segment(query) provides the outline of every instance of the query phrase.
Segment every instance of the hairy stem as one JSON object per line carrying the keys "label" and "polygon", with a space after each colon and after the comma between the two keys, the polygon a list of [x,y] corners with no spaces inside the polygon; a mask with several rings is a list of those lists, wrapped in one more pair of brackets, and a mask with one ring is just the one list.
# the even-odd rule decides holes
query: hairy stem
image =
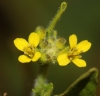
{"label": "hairy stem", "polygon": [[50,34],[54,28],[57,22],[61,16],[63,12],[64,12],[67,7],[67,3],[66,2],[62,2],[60,7],[52,21],[50,23],[46,30],[46,32],[48,32]]}
{"label": "hairy stem", "polygon": [[49,64],[44,64],[46,65],[40,65],[39,71],[39,75],[43,75],[41,76],[46,77],[48,73],[49,68]]}

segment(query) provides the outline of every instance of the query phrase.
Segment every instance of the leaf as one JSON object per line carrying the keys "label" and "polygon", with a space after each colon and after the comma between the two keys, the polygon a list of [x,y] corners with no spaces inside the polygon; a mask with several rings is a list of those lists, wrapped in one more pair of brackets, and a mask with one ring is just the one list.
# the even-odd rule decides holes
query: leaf
{"label": "leaf", "polygon": [[41,75],[40,74],[36,80],[35,84],[34,89],[32,89],[34,95],[32,96],[51,96],[53,88],[53,84],[52,83],[48,83],[46,79]]}
{"label": "leaf", "polygon": [[74,83],[70,85],[66,91],[61,94],[57,95],[53,95],[56,96],[95,96],[96,91],[98,82],[97,79],[98,74],[98,70],[96,68],[92,68],[78,78]]}
{"label": "leaf", "polygon": [[44,86],[44,89],[42,89],[41,94],[40,96],[51,96],[51,94],[53,89],[53,85],[54,84],[50,83],[49,84]]}

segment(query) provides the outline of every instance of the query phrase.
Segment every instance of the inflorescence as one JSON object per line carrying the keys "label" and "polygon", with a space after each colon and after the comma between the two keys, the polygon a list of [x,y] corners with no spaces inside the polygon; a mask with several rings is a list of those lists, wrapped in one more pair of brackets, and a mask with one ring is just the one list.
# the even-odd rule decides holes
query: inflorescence
{"label": "inflorescence", "polygon": [[14,40],[14,44],[17,48],[18,50],[23,51],[23,55],[20,55],[18,58],[18,60],[22,63],[27,63],[31,61],[36,62],[40,62],[40,64],[54,64],[58,62],[59,65],[62,66],[68,65],[71,61],[76,65],[79,67],[84,67],[86,66],[86,62],[82,59],[81,53],[83,53],[89,50],[91,46],[91,44],[88,40],[84,40],[77,44],[77,36],[74,34],[73,33],[70,37],[69,35],[69,45],[66,44],[66,39],[57,35],[57,31],[53,29],[56,23],[60,17],[61,15],[65,10],[67,6],[67,3],[65,2],[63,2],[57,13],[54,18],[50,24],[46,29],[40,26],[37,27],[34,32],[31,32],[28,38],[28,41],[22,38],[17,38]]}

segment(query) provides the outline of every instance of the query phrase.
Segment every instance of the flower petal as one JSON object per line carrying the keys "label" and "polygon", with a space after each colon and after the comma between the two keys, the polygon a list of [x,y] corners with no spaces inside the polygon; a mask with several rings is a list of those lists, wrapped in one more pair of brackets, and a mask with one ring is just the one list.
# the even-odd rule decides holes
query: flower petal
{"label": "flower petal", "polygon": [[38,34],[34,32],[32,32],[29,36],[28,40],[30,44],[34,46],[35,47],[37,47],[38,43],[39,45],[40,38]]}
{"label": "flower petal", "polygon": [[25,55],[20,55],[18,59],[21,63],[27,63],[31,61],[31,59]]}
{"label": "flower petal", "polygon": [[79,43],[78,44],[76,47],[76,48],[78,51],[79,52],[85,52],[89,50],[91,46],[91,43],[86,40],[85,40],[83,41],[82,41]]}
{"label": "flower petal", "polygon": [[79,67],[86,67],[86,62],[82,59],[73,59],[72,62]]}
{"label": "flower petal", "polygon": [[67,54],[61,54],[63,55],[59,55],[57,59],[58,62],[60,66],[64,66],[69,64],[70,62],[69,58],[68,58]]}
{"label": "flower petal", "polygon": [[17,38],[14,40],[14,44],[17,48],[18,49],[21,51],[23,51],[24,48],[28,46],[28,43],[25,39],[21,38]]}
{"label": "flower petal", "polygon": [[32,59],[33,62],[37,61],[41,56],[41,53],[39,52],[35,52],[34,57]]}
{"label": "flower petal", "polygon": [[76,47],[77,43],[77,36],[74,34],[69,37],[69,42],[71,49],[75,47]]}

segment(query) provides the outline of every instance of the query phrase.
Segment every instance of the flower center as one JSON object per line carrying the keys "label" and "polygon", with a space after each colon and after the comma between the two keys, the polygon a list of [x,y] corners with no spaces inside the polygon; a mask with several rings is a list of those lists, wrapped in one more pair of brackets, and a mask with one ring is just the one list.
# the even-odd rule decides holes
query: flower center
{"label": "flower center", "polygon": [[33,58],[35,51],[35,47],[31,46],[27,46],[29,47],[24,48],[24,54],[31,58]]}
{"label": "flower center", "polygon": [[80,52],[79,54],[76,48],[73,48],[73,49],[69,51],[68,56],[69,59],[72,60],[76,58],[78,58],[78,59],[82,57],[80,54]]}

